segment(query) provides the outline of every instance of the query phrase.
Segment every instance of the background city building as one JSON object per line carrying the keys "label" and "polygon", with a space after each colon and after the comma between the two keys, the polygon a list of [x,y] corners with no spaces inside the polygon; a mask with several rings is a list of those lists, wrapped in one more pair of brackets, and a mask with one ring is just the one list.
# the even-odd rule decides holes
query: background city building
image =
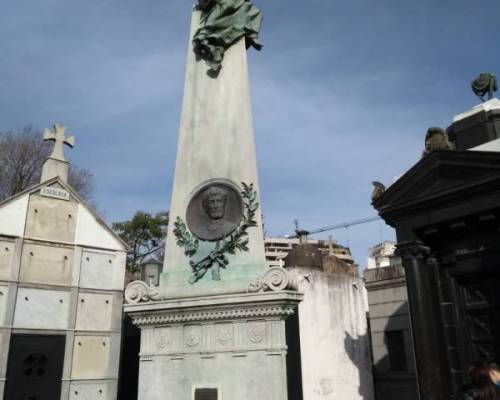
{"label": "background city building", "polygon": [[[267,237],[264,239],[265,255],[267,264],[271,267],[276,266],[285,266],[286,262],[285,259],[291,250],[299,245],[301,239],[297,238],[291,238]],[[323,255],[332,255],[350,265],[355,265],[354,261],[349,248],[338,244],[337,242],[331,239],[323,240],[311,239],[307,239],[307,243],[316,247]]]}

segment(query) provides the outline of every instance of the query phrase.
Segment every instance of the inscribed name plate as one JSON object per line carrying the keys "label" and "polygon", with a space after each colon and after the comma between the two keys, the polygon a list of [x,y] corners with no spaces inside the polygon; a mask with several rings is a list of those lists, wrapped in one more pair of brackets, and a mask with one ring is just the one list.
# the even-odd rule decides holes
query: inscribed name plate
{"label": "inscribed name plate", "polygon": [[53,198],[69,201],[70,197],[70,194],[66,190],[58,188],[52,187],[43,187],[40,191],[40,195]]}

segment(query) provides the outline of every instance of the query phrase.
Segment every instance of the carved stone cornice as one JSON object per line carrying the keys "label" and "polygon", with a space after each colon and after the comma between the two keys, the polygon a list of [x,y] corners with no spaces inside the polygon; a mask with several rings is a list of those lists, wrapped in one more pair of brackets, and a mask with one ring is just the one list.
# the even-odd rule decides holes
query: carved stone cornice
{"label": "carved stone cornice", "polygon": [[395,254],[399,256],[403,259],[417,259],[422,260],[429,256],[431,252],[430,248],[426,246],[420,241],[409,241],[405,242],[401,242],[396,244],[396,249]]}
{"label": "carved stone cornice", "polygon": [[141,327],[167,325],[172,324],[229,320],[243,320],[263,318],[284,319],[293,314],[294,310],[303,297],[299,292],[286,291],[280,292],[250,293],[238,295],[230,295],[210,296],[195,298],[175,299],[146,303],[129,304],[125,306],[125,311],[131,318],[134,324]]}
{"label": "carved stone cornice", "polygon": [[133,324],[137,326],[155,326],[175,323],[194,322],[241,319],[273,317],[286,317],[292,315],[296,306],[293,303],[288,305],[263,307],[258,307],[242,309],[201,310],[200,311],[180,312],[153,313],[149,314],[131,315]]}

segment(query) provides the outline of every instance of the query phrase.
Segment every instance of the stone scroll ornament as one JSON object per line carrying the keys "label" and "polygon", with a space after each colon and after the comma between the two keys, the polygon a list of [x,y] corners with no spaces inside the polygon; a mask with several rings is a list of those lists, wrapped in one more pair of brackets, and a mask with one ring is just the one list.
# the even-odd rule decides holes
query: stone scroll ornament
{"label": "stone scroll ornament", "polygon": [[[227,269],[229,262],[228,255],[233,255],[239,252],[245,252],[249,251],[248,245],[249,241],[247,229],[258,226],[255,216],[259,206],[253,184],[242,183],[242,189],[240,193],[242,204],[237,224],[227,230],[228,225],[224,219],[225,212],[220,210],[226,208],[228,186],[224,190],[223,185],[215,184],[201,190],[199,194],[208,193],[204,200],[204,207],[207,200],[213,202],[205,208],[211,219],[200,225],[214,224],[213,232],[220,231],[219,235],[210,236],[208,232],[191,223],[189,230],[182,218],[178,217],[175,222],[173,232],[176,238],[177,245],[184,248],[184,254],[190,259],[189,264],[192,270],[192,275],[188,282],[194,284],[204,277],[207,272],[211,270],[213,280],[220,281],[220,269]],[[214,248],[205,256],[200,259],[199,254],[200,242],[215,242]],[[195,195],[188,206],[188,220],[191,203],[196,203],[197,195]],[[220,228],[216,225],[220,221]],[[221,205],[217,204],[220,198]],[[192,234],[195,230],[196,235]]]}
{"label": "stone scroll ornament", "polygon": [[197,9],[201,11],[200,22],[200,26],[195,33],[192,41],[194,52],[201,58],[206,61],[210,68],[209,75],[217,76],[221,69],[221,65],[225,51],[239,40],[244,37],[246,41],[247,48],[251,46],[260,51],[262,47],[258,40],[258,37],[262,21],[262,14],[260,10],[252,4],[251,0],[198,0]]}
{"label": "stone scroll ornament", "polygon": [[299,278],[296,273],[288,271],[281,267],[272,267],[256,280],[256,282],[249,284],[248,289],[250,293],[270,291],[275,291],[292,290],[297,291]]}
{"label": "stone scroll ornament", "polygon": [[127,287],[124,294],[125,299],[126,303],[131,304],[137,304],[142,302],[155,301],[161,300],[161,296],[158,291],[153,289],[146,283],[142,281],[137,280],[130,283]]}

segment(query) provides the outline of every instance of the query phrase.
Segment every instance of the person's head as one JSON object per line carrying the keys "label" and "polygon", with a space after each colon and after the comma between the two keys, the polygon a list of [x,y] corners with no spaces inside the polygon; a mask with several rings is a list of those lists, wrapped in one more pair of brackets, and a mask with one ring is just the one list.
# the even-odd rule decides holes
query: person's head
{"label": "person's head", "polygon": [[472,364],[468,371],[470,382],[476,392],[481,400],[496,400],[496,388],[500,373],[497,365],[490,362],[477,362]]}
{"label": "person's head", "polygon": [[498,389],[500,389],[500,367],[495,363],[490,363],[489,366],[489,372],[490,378],[493,383],[497,388]]}
{"label": "person's head", "polygon": [[204,193],[202,199],[202,205],[204,210],[209,217],[214,220],[222,219],[224,217],[225,213],[227,198],[228,196],[226,190],[219,187],[209,187]]}

